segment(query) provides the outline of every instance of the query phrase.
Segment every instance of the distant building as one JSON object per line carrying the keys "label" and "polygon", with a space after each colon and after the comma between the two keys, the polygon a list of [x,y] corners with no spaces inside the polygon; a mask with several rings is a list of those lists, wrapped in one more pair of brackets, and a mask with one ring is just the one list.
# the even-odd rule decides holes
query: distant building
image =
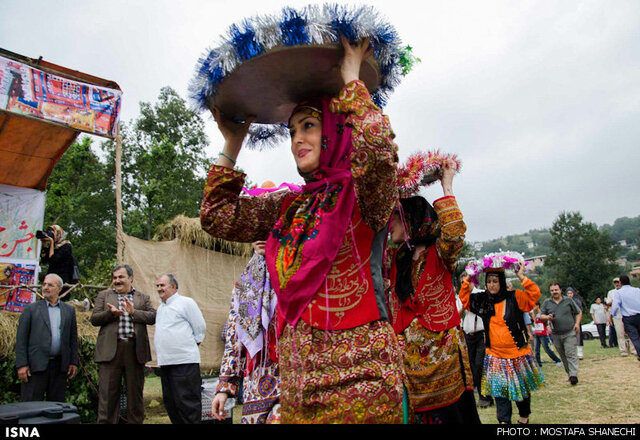
{"label": "distant building", "polygon": [[528,242],[527,244],[527,248],[529,249],[533,249],[535,245],[534,244],[533,242]]}
{"label": "distant building", "polygon": [[473,245],[474,250],[477,251],[481,251],[483,247],[483,243],[479,242]]}
{"label": "distant building", "polygon": [[626,247],[627,245],[626,240],[619,240],[618,243],[621,246]]}
{"label": "distant building", "polygon": [[529,263],[528,266],[529,270],[533,270],[537,268],[537,267],[541,267],[544,266],[544,261],[546,260],[547,256],[548,255],[540,255],[538,256],[534,256],[526,258],[525,257],[525,261]]}
{"label": "distant building", "polygon": [[628,264],[628,260],[626,256],[623,256],[615,260],[615,263],[620,266],[625,266]]}
{"label": "distant building", "polygon": [[636,279],[640,279],[640,266],[634,266],[632,270],[630,272],[630,277]]}

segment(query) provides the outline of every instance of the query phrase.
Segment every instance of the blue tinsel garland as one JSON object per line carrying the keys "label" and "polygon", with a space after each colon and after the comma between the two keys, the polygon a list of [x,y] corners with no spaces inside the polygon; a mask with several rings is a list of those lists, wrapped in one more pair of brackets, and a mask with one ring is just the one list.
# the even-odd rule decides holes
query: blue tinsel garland
{"label": "blue tinsel garland", "polygon": [[[352,8],[342,5],[326,4],[322,6],[308,6],[300,11],[286,6],[278,15],[266,16],[258,16],[243,20],[241,24],[231,26],[222,42],[217,48],[208,51],[199,59],[194,77],[189,88],[190,98],[199,110],[209,110],[210,99],[214,100],[218,85],[242,63],[279,46],[292,46],[335,43],[339,41],[339,36],[344,34],[352,43],[368,36],[374,48],[374,55],[379,65],[381,76],[381,84],[371,95],[375,104],[381,107],[385,105],[389,95],[399,83],[403,74],[407,72],[407,66],[401,66],[399,62],[404,52],[397,33],[391,24],[382,20],[372,7],[366,6]],[[280,125],[255,124],[254,130],[250,135],[248,143],[255,146],[263,146],[270,142],[271,137],[281,135],[284,131]]]}

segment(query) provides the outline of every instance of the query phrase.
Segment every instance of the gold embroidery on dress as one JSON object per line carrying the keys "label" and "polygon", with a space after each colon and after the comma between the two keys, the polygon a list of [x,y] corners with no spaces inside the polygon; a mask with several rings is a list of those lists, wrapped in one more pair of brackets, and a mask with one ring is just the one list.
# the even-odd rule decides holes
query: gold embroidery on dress
{"label": "gold embroidery on dress", "polygon": [[426,281],[423,286],[417,297],[418,301],[426,305],[426,310],[423,317],[428,323],[439,324],[447,323],[451,317],[452,314],[456,312],[455,307],[455,303],[449,301],[449,292],[446,288],[443,281],[446,274],[442,272],[433,277],[427,276],[422,277]]}
{"label": "gold embroidery on dress", "polygon": [[[341,244],[335,261],[327,277],[326,292],[324,285],[317,294],[317,305],[320,310],[329,312],[340,318],[344,317],[344,312],[356,307],[362,300],[369,289],[369,280],[360,275],[361,269],[364,273],[371,255],[362,256],[361,266],[358,264],[358,260],[355,256],[354,244],[352,238],[352,231],[362,222],[360,218],[355,225],[350,225]],[[327,298],[330,306],[327,309]]]}

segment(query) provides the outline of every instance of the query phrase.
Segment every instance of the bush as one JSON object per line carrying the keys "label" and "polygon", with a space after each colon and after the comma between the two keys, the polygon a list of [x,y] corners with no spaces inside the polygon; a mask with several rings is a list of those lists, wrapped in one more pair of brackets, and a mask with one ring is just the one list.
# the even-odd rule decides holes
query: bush
{"label": "bush", "polygon": [[[98,365],[94,362],[95,342],[95,337],[86,335],[96,331],[88,323],[88,313],[77,313],[79,332],[79,364],[76,377],[68,383],[66,395],[67,402],[76,406],[82,423],[95,423],[97,419],[98,395],[97,391],[98,383]],[[0,319],[2,323],[0,335],[4,340],[0,352],[0,404],[20,402],[20,383],[15,366],[15,335],[17,331],[17,318],[19,314],[3,312]]]}
{"label": "bush", "polygon": [[15,353],[0,357],[0,403],[5,404],[7,403],[20,402],[20,381],[18,378],[15,366]]}
{"label": "bush", "polygon": [[70,383],[67,392],[67,402],[76,406],[82,423],[95,423],[97,419],[98,397],[98,364],[94,363],[95,342],[87,337],[79,338],[79,364],[76,376]]}

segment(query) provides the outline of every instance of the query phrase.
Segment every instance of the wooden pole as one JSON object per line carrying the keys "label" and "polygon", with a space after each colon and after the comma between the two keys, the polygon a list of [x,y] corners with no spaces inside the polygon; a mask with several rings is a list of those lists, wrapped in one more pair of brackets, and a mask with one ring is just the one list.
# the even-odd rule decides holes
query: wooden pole
{"label": "wooden pole", "polygon": [[116,256],[118,264],[123,264],[124,254],[124,235],[122,227],[122,201],[121,197],[122,193],[122,185],[121,164],[122,150],[120,128],[118,128],[116,139],[115,162],[115,178],[116,218],[116,237],[117,247]]}
{"label": "wooden pole", "polygon": [[[87,285],[78,284],[64,284],[65,287],[72,287],[66,293],[60,296],[61,299],[70,293],[76,287],[80,288],[85,296],[89,301],[92,309],[94,307],[94,303],[89,297],[86,292],[87,288],[102,290],[109,288],[109,286]],[[33,292],[42,299],[45,299],[43,295],[39,293],[36,289],[40,289],[43,287],[40,285],[6,285],[0,284],[0,289],[5,289],[5,290],[0,291],[0,295],[4,294],[7,292],[18,289],[25,289],[29,290]]]}

